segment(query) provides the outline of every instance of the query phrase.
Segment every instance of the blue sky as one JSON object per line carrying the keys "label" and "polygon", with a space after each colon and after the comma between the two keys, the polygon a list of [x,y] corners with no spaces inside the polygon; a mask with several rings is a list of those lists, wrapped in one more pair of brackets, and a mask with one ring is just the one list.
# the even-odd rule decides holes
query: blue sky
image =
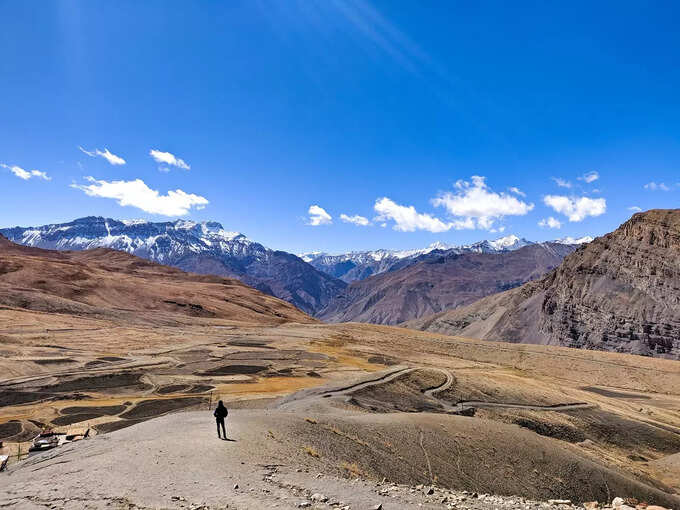
{"label": "blue sky", "polygon": [[632,208],[677,207],[680,194],[680,65],[679,3],[675,2],[422,2],[334,0],[196,2],[136,1],[0,2],[0,175],[0,227],[66,221],[89,214],[123,218],[215,220],[269,246],[292,251],[421,247],[437,240],[457,244],[514,233],[535,240],[610,232],[630,216]]}

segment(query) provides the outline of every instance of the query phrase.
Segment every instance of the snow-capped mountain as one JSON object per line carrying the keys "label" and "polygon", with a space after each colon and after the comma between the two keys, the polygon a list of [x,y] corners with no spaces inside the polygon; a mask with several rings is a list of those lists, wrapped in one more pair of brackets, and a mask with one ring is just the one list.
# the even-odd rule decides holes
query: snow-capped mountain
{"label": "snow-capped mountain", "polygon": [[52,224],[39,227],[0,229],[1,233],[11,240],[20,244],[54,250],[82,250],[98,248],[108,248],[126,252],[164,264],[169,264],[173,261],[194,253],[215,252],[241,257],[250,256],[263,257],[267,251],[263,246],[249,240],[242,233],[225,231],[219,223],[213,222],[198,223],[182,220],[172,222],[154,223],[141,220],[117,220],[99,217],[87,217],[63,224]]}
{"label": "snow-capped mountain", "polygon": [[398,262],[414,260],[418,257],[432,252],[436,250],[446,251],[452,247],[440,242],[436,242],[425,248],[409,250],[392,250],[382,249],[370,251],[358,251],[335,255],[328,254],[323,252],[313,252],[300,255],[302,259],[309,263],[317,269],[348,283],[366,278],[374,274],[378,274],[388,271]]}
{"label": "snow-capped mountain", "polygon": [[509,235],[492,241],[485,240],[470,245],[454,246],[439,242],[433,243],[426,248],[409,250],[388,250],[360,251],[334,255],[321,252],[302,253],[301,257],[319,270],[349,283],[366,278],[369,276],[386,272],[405,267],[425,255],[435,252],[471,253],[492,253],[515,250],[533,243],[513,235]]}
{"label": "snow-capped mountain", "polygon": [[271,250],[239,233],[225,230],[218,222],[197,222],[181,220],[170,222],[149,222],[141,220],[127,220],[121,221],[100,217],[86,217],[67,223],[24,228],[20,227],[0,229],[0,234],[17,243],[41,248],[61,250],[81,250],[97,248],[108,248],[127,252],[163,264],[198,273],[235,277],[260,290],[290,302],[302,310],[311,313],[323,306],[344,287],[344,283],[321,272],[294,255],[280,251]]}
{"label": "snow-capped mountain", "polygon": [[578,238],[570,237],[568,236],[563,238],[552,241],[552,242],[561,244],[576,245],[585,244],[593,241],[595,239],[590,236],[585,236]]}
{"label": "snow-capped mountain", "polygon": [[[370,276],[403,268],[415,262],[432,253],[447,252],[460,254],[467,253],[498,253],[517,250],[525,246],[536,244],[541,244],[513,235],[509,235],[493,240],[483,240],[472,244],[456,246],[437,241],[425,248],[408,250],[392,250],[382,249],[370,251],[357,251],[334,255],[319,251],[300,254],[301,258],[323,272],[348,283],[364,279]],[[592,237],[587,236],[577,239],[570,237],[548,242],[570,245],[582,244],[592,241]]]}
{"label": "snow-capped mountain", "polygon": [[509,235],[491,241],[485,240],[469,245],[465,245],[458,248],[461,252],[492,253],[506,251],[512,251],[534,243],[523,238],[520,238],[514,235]]}

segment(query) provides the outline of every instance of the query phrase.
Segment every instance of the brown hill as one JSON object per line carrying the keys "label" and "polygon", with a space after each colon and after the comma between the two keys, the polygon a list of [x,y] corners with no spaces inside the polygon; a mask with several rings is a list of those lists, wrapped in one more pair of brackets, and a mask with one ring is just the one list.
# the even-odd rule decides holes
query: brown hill
{"label": "brown hill", "polygon": [[131,320],[145,312],[161,312],[153,318],[145,317],[144,320],[171,321],[173,316],[208,317],[234,320],[239,322],[271,324],[289,321],[309,322],[313,320],[286,302],[261,293],[233,279],[192,274],[150,262],[122,252],[105,249],[71,252],[60,252],[16,245],[0,235],[0,304],[19,309],[103,318],[124,317]]}
{"label": "brown hill", "polygon": [[459,254],[452,252],[431,256],[425,256],[425,260],[398,270],[377,275],[351,284],[317,315],[320,319],[332,322],[366,322],[380,324],[395,324],[470,303],[482,297],[516,287],[528,281],[536,279],[557,266],[567,254],[574,250],[574,246],[555,243],[543,243],[526,246],[518,250],[498,253],[467,253]]}
{"label": "brown hill", "polygon": [[635,215],[615,231],[597,239],[568,256],[558,268],[540,280],[506,292],[485,298],[468,306],[409,322],[406,326],[417,329],[504,341],[556,345],[660,356],[680,360],[680,210],[653,210]]}

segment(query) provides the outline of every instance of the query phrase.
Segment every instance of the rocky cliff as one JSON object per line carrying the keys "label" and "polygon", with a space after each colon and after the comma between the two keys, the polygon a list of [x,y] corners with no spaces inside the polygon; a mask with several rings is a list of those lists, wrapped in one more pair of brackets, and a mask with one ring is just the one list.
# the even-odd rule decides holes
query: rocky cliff
{"label": "rocky cliff", "polygon": [[409,322],[405,326],[426,330],[503,341],[546,344],[649,355],[680,359],[680,209],[668,210],[653,210],[636,214],[616,230],[580,248],[566,258],[559,267],[540,280],[498,295],[490,296],[465,307]]}

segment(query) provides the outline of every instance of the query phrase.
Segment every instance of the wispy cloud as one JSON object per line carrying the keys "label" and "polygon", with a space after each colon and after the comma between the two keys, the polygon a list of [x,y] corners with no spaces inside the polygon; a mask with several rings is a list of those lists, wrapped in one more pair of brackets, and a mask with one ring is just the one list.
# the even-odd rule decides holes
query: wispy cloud
{"label": "wispy cloud", "polygon": [[587,173],[577,178],[587,183],[591,183],[599,179],[600,177],[599,173],[596,171],[587,172]]}
{"label": "wispy cloud", "polygon": [[545,218],[539,221],[538,224],[540,227],[547,228],[556,229],[560,229],[562,225],[560,221],[555,218],[551,216],[552,217]]}
{"label": "wispy cloud", "polygon": [[78,149],[85,154],[91,157],[101,157],[105,159],[112,165],[123,165],[127,163],[123,158],[112,153],[106,148],[104,150],[96,149],[89,151],[80,146],[79,145]]}
{"label": "wispy cloud", "polygon": [[396,203],[387,197],[384,197],[377,200],[374,206],[377,216],[375,220],[380,222],[393,221],[394,223],[393,229],[398,231],[407,232],[412,232],[418,230],[423,230],[431,232],[442,232],[450,230],[454,225],[451,223],[447,223],[431,215],[424,213],[418,213],[414,206],[404,206]]}
{"label": "wispy cloud", "polygon": [[161,195],[158,191],[151,189],[140,179],[129,181],[112,181],[98,180],[92,177],[84,177],[91,184],[71,184],[71,187],[83,191],[89,196],[107,198],[116,200],[120,206],[132,206],[151,214],[155,214],[172,217],[185,215],[193,208],[200,210],[210,202],[201,196],[184,192],[180,189],[168,191],[166,195]]}
{"label": "wispy cloud", "polygon": [[353,224],[359,226],[366,226],[370,225],[370,221],[366,218],[362,216],[358,215],[349,216],[344,213],[340,215],[340,219],[344,222]]}
{"label": "wispy cloud", "polygon": [[0,162],[0,167],[7,169],[17,177],[24,180],[28,180],[34,177],[48,181],[52,179],[45,172],[36,170],[26,170],[16,165],[8,165]]}
{"label": "wispy cloud", "polygon": [[593,199],[585,196],[579,197],[573,197],[554,195],[548,195],[543,198],[545,204],[557,212],[566,216],[570,222],[579,222],[590,216],[594,217],[602,215],[606,212],[606,200],[603,198]]}
{"label": "wispy cloud", "polygon": [[565,188],[571,188],[573,184],[569,181],[558,177],[552,177],[552,179],[557,185],[557,186]]}
{"label": "wispy cloud", "polygon": [[324,209],[318,205],[311,205],[308,210],[309,217],[307,224],[311,226],[318,226],[332,224],[332,219],[331,215],[327,213],[325,209]]}
{"label": "wispy cloud", "polygon": [[638,206],[631,206],[627,208],[629,211],[636,212],[641,212],[642,210],[643,209]]}
{"label": "wispy cloud", "polygon": [[[149,153],[156,162],[159,163],[174,166],[188,171],[192,167],[183,160],[177,157],[173,154],[169,152],[165,152],[153,149]],[[168,169],[163,167],[158,168],[164,171],[168,171]]]}
{"label": "wispy cloud", "polygon": [[513,193],[520,196],[525,197],[526,197],[526,193],[522,192],[519,188],[515,187],[509,187],[508,190]]}
{"label": "wispy cloud", "polygon": [[664,183],[663,182],[659,183],[653,181],[644,185],[644,188],[653,191],[670,191],[671,187]]}
{"label": "wispy cloud", "polygon": [[491,229],[496,221],[500,220],[506,216],[520,216],[525,215],[534,208],[534,204],[525,202],[505,192],[496,193],[488,187],[483,176],[471,176],[471,182],[460,180],[455,183],[456,193],[447,192],[432,200],[433,205],[444,207],[450,215],[456,218],[453,222],[454,228],[458,229],[467,228]]}

